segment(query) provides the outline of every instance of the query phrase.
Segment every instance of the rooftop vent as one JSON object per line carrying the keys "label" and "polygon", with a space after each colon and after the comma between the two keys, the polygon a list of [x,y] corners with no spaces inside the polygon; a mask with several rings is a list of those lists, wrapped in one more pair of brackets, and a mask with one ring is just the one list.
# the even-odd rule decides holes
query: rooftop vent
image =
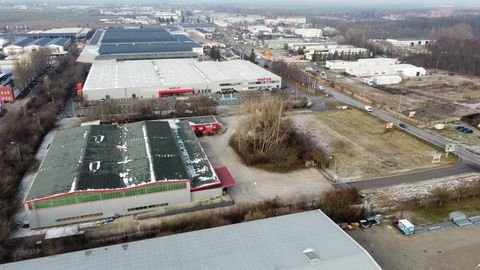
{"label": "rooftop vent", "polygon": [[91,172],[95,172],[99,170],[100,168],[101,162],[99,161],[93,161],[95,162],[90,162],[89,165],[89,169]]}
{"label": "rooftop vent", "polygon": [[103,142],[105,136],[104,135],[101,135],[97,136],[93,136],[94,139],[96,143],[100,143]]}
{"label": "rooftop vent", "polygon": [[318,255],[313,249],[309,248],[308,248],[304,250],[303,249],[303,253],[306,257],[309,262],[313,264],[314,263],[319,263],[320,261],[320,259]]}

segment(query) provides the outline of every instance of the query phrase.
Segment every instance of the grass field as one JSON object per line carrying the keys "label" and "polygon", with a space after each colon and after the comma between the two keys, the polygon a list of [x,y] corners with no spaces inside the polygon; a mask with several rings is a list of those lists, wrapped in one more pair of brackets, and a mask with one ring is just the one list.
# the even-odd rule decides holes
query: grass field
{"label": "grass field", "polygon": [[455,201],[452,201],[445,203],[441,206],[437,204],[430,205],[429,207],[423,207],[409,211],[408,210],[408,215],[412,222],[417,225],[424,224],[433,224],[448,220],[449,212],[460,211],[467,215],[467,216],[480,214],[480,198],[475,199],[464,199],[459,202]]}
{"label": "grass field", "polygon": [[4,27],[7,26],[11,28],[17,26],[26,26],[30,29],[41,29],[53,27],[90,27],[95,25],[101,17],[97,12],[92,13],[82,10],[27,10],[29,11],[21,10],[6,10],[4,11],[0,11],[0,27]]}
{"label": "grass field", "polygon": [[446,126],[444,129],[440,130],[431,129],[432,132],[438,134],[443,137],[456,141],[463,144],[476,146],[475,145],[480,145],[480,138],[477,133],[476,135],[475,133],[469,134],[465,134],[455,130],[454,126]]}
{"label": "grass field", "polygon": [[[443,155],[441,163],[432,164],[433,152],[443,152],[439,148],[417,138],[397,128],[386,130],[384,122],[362,111],[355,109],[347,110],[332,110],[293,117],[296,124],[330,150],[336,160],[336,170],[342,180],[349,181],[397,174],[443,166],[455,163],[457,159],[451,154],[447,160]],[[330,168],[335,170],[335,164]]]}

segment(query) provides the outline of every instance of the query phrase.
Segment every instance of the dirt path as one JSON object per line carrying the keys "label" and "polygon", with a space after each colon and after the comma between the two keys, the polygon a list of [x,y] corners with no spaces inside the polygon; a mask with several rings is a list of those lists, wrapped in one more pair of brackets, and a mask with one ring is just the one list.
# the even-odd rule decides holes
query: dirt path
{"label": "dirt path", "polygon": [[277,196],[283,199],[288,199],[299,195],[314,196],[331,188],[331,184],[318,170],[313,168],[294,171],[287,173],[276,173],[246,166],[240,158],[228,144],[228,141],[230,137],[238,127],[241,117],[237,116],[220,118],[221,121],[228,125],[226,134],[205,137],[201,137],[200,141],[213,166],[216,167],[227,166],[231,173],[235,178],[237,182],[237,186],[231,188],[231,195],[236,203],[243,202],[254,202],[276,197]]}

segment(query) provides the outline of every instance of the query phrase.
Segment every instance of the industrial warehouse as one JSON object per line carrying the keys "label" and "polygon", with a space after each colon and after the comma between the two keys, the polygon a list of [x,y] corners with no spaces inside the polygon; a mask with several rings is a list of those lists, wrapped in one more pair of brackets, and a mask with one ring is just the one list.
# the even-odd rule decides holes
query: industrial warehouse
{"label": "industrial warehouse", "polygon": [[281,77],[274,74],[248,61],[240,60],[221,62],[203,61],[203,62],[192,59],[164,59],[162,60],[150,60],[117,62],[113,61],[97,61],[92,66],[83,88],[83,97],[88,100],[131,98],[158,98],[165,95],[186,94],[211,93],[228,90],[244,91],[251,90],[267,90],[281,87]]}
{"label": "industrial warehouse", "polygon": [[177,270],[204,269],[234,270],[247,269],[306,269],[333,270],[338,269],[345,270],[350,269],[377,270],[381,268],[369,253],[319,210],[287,215],[185,233],[109,246],[81,251],[71,252],[54,256],[22,261],[3,265],[5,270],[30,269],[46,270],[55,269],[162,269],[166,270],[173,269]]}
{"label": "industrial warehouse", "polygon": [[218,128],[218,123],[212,115],[204,118],[178,119],[162,121],[146,121],[123,125],[92,125],[58,131],[40,167],[25,201],[24,205],[31,228],[47,227],[117,216],[151,211],[162,207],[184,205],[195,201],[208,200],[222,196],[224,188],[235,184],[225,167],[217,169],[218,175],[211,165],[196,137],[195,132],[204,131],[209,132]]}
{"label": "industrial warehouse", "polygon": [[114,59],[119,60],[158,59],[187,58],[195,58],[203,54],[203,47],[198,43],[193,40],[185,33],[171,33],[161,28],[145,28],[139,29],[115,29],[97,30],[80,57],[78,61],[85,62],[92,62],[96,60]]}
{"label": "industrial warehouse", "polygon": [[401,64],[397,58],[367,58],[365,59],[360,59],[356,61],[332,60],[326,61],[326,68],[329,69],[342,71],[347,74],[356,77],[363,78],[365,82],[371,85],[380,85],[397,84],[401,82],[404,78],[424,76],[428,73],[426,71],[423,67],[419,67],[409,64]]}

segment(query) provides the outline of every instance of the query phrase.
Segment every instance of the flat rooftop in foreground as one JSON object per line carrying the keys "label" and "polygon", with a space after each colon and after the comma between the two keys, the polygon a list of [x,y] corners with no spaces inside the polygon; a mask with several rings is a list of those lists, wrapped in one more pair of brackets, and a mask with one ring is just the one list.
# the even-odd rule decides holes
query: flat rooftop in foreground
{"label": "flat rooftop in foreground", "polygon": [[113,125],[96,125],[80,127],[58,131],[39,169],[35,180],[27,197],[27,201],[70,192],[90,190],[112,190],[133,187],[159,181],[184,180],[191,180],[191,188],[198,188],[220,182],[187,121],[173,120],[166,121],[144,121],[121,126]]}
{"label": "flat rooftop in foreground", "polygon": [[221,62],[207,61],[200,62],[196,60],[188,59],[165,59],[161,60],[152,60],[130,61],[119,62],[113,61],[96,61],[92,66],[84,86],[84,91],[111,89],[117,88],[119,89],[139,87],[167,87],[188,84],[204,84],[227,81],[238,81],[255,80],[259,78],[269,77],[277,80],[281,80],[278,76],[248,61],[242,60],[237,60]]}
{"label": "flat rooftop in foreground", "polygon": [[360,269],[364,270],[381,269],[369,254],[326,216],[319,210],[306,212],[265,219],[203,230],[110,246],[46,257],[3,265],[4,270],[29,269],[45,270],[84,269],[162,269],[168,270],[197,269],[221,270],[228,269],[232,270],[251,269],[313,269],[338,270]]}

